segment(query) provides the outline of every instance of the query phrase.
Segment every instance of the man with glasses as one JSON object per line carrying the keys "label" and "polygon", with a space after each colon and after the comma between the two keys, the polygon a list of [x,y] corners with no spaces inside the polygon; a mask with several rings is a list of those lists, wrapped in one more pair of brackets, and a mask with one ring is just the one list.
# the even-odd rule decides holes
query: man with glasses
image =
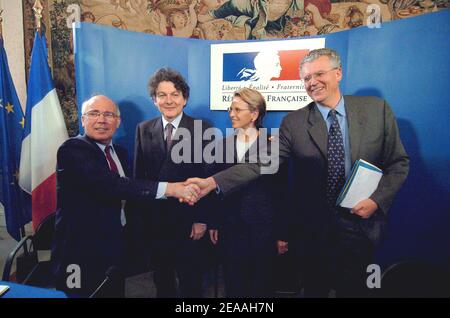
{"label": "man with glasses", "polygon": [[[342,80],[342,69],[339,54],[332,49],[324,48],[311,51],[301,62],[300,73],[308,94],[314,100],[309,105],[287,115],[282,121],[279,138],[280,162],[291,158],[294,170],[291,211],[285,215],[285,239],[278,241],[279,252],[291,251],[297,255],[302,265],[304,289],[306,297],[327,297],[333,287],[338,297],[363,297],[368,295],[366,267],[373,262],[374,249],[380,241],[386,222],[387,214],[395,195],[407,177],[409,166],[409,159],[402,144],[394,114],[385,100],[375,97],[342,96],[338,83]],[[383,175],[376,190],[370,197],[359,202],[351,210],[336,206],[336,200],[349,173],[352,165],[357,159],[363,159],[383,169]],[[236,166],[205,179],[194,179],[188,180],[202,187],[201,197],[217,187],[224,196],[228,195],[244,184],[260,176],[260,167],[256,164],[245,164]]]}
{"label": "man with glasses", "polygon": [[[57,179],[58,209],[56,219],[56,231],[52,259],[56,276],[57,288],[65,291],[70,295],[82,297],[90,296],[103,281],[107,271],[113,276],[101,296],[124,297],[125,254],[129,231],[123,208],[124,200],[137,200],[148,205],[156,198],[157,182],[151,181],[134,181],[127,177],[129,173],[126,150],[112,143],[112,138],[121,121],[119,109],[113,101],[105,96],[97,95],[84,102],[82,106],[82,125],[85,131],[84,135],[71,138],[62,144],[57,153]],[[183,198],[188,201],[193,199],[197,194],[195,187],[191,188],[184,186],[180,183],[169,183],[165,190],[165,196]],[[115,270],[110,269],[114,266]]]}

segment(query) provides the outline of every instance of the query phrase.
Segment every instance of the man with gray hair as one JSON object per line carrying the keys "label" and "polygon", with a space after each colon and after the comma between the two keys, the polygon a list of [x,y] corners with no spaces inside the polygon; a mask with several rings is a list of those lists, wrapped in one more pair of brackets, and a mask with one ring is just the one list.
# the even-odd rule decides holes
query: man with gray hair
{"label": "man with gray hair", "polygon": [[[54,245],[52,256],[57,288],[77,297],[89,297],[108,275],[111,280],[101,296],[124,297],[125,254],[129,230],[123,208],[123,200],[138,200],[148,205],[156,198],[158,183],[153,181],[135,181],[127,177],[129,173],[126,150],[112,143],[113,136],[120,123],[120,113],[116,104],[106,96],[96,95],[83,103],[81,120],[86,134],[69,139],[60,146],[57,155],[57,209]],[[198,189],[185,187],[180,183],[169,183],[165,190],[165,196],[170,197],[182,198],[188,201],[196,197]]]}
{"label": "man with gray hair", "polygon": [[[302,274],[306,297],[327,297],[330,289],[335,289],[337,297],[363,297],[368,295],[366,267],[373,262],[374,249],[380,241],[385,227],[387,214],[395,195],[407,177],[409,166],[409,159],[402,144],[394,115],[389,105],[382,99],[375,97],[343,96],[338,85],[343,75],[339,54],[332,49],[322,48],[310,52],[301,63],[300,75],[313,102],[303,108],[288,114],[282,121],[279,138],[280,162],[291,158],[294,170],[291,211],[286,211],[284,230],[279,235],[278,247],[280,253],[290,250],[297,256],[302,265]],[[353,164],[359,159],[363,159],[383,169],[383,175],[376,190],[369,198],[361,200],[351,210],[336,206],[336,201]],[[217,187],[225,197],[248,182],[259,177],[261,167],[257,164],[241,164],[204,179],[195,178],[187,181],[199,185],[202,190],[201,197]]]}

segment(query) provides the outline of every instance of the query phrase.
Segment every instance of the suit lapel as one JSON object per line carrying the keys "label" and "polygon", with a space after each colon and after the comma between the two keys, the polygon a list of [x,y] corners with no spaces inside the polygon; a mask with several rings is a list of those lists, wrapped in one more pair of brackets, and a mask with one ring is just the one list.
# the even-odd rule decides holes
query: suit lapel
{"label": "suit lapel", "polygon": [[[230,145],[232,145],[233,146],[228,148],[230,149],[225,149],[228,151],[226,152],[232,151],[232,154],[228,154],[229,158],[233,157],[233,163],[238,163],[239,161],[237,147],[237,136],[236,131],[232,136],[228,137],[230,140]],[[245,156],[244,157],[245,159]]]}
{"label": "suit lapel", "polygon": [[86,142],[90,144],[95,150],[95,152],[98,157],[102,162],[105,168],[105,169],[109,170],[110,169],[105,154],[96,143],[95,141],[86,135],[84,135],[80,138],[82,139]]}
{"label": "suit lapel", "polygon": [[[237,135],[235,132],[234,134],[230,136],[225,140],[229,140],[229,142],[224,144],[229,144],[234,146],[226,148],[226,146],[224,145],[229,157],[233,157],[234,159],[234,163],[241,163],[247,161],[250,156],[253,155],[257,154],[259,137],[255,141],[246,151],[244,155],[241,159],[238,156],[237,143],[238,143],[237,139]],[[232,154],[230,153],[232,150]]]}
{"label": "suit lapel", "polygon": [[[182,117],[176,131],[173,137],[172,148],[176,143],[180,142],[179,136],[180,132],[180,130],[178,128],[183,128],[189,130],[189,131],[191,134],[191,136],[189,137],[193,138],[194,126],[194,124],[193,119],[184,113],[183,113]],[[183,136],[183,138],[187,138],[187,136]]]}
{"label": "suit lapel", "polygon": [[327,143],[328,137],[326,124],[322,116],[316,107],[314,102],[306,106],[309,107],[308,127],[307,129],[315,144],[319,149],[324,157],[327,158]]}
{"label": "suit lapel", "polygon": [[123,170],[126,177],[130,175],[130,169],[128,163],[127,153],[119,146],[115,144],[113,145],[116,152]]}
{"label": "suit lapel", "polygon": [[244,156],[241,161],[242,163],[242,160],[250,160],[250,157],[253,161],[255,159],[253,158],[258,158],[258,150],[260,150],[262,145],[260,144],[262,141],[261,136],[258,136],[257,138],[247,150]]}
{"label": "suit lapel", "polygon": [[163,125],[161,117],[157,120],[156,120],[151,132],[152,136],[151,136],[153,141],[156,145],[155,149],[159,149],[158,153],[165,155],[166,155],[166,144],[164,138],[164,129]]}
{"label": "suit lapel", "polygon": [[365,125],[366,119],[364,115],[360,111],[359,107],[353,103],[351,99],[344,97],[345,107],[348,120],[349,137],[351,152],[351,159],[352,163],[359,159],[359,152],[361,140],[361,135],[363,131]]}
{"label": "suit lapel", "polygon": [[233,163],[238,162],[237,155],[236,140],[236,136],[235,134],[225,137],[222,141],[222,155],[223,163],[227,164],[231,163],[230,161],[231,159]]}
{"label": "suit lapel", "polygon": [[145,158],[148,158],[152,161],[148,163],[149,170],[151,175],[157,175],[160,170],[162,165],[165,160],[166,156],[166,149],[163,131],[162,119],[161,117],[153,121],[150,125],[145,128],[144,136],[143,137],[146,141],[147,145],[145,148]]}

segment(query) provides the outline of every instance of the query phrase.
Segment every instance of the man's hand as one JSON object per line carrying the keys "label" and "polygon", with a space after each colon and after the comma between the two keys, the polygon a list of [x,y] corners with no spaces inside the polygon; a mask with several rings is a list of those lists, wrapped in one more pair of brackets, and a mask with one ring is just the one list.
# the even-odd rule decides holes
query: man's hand
{"label": "man's hand", "polygon": [[218,230],[216,229],[210,229],[209,232],[211,242],[215,245],[216,243],[217,245],[218,239]]}
{"label": "man's hand", "polygon": [[278,239],[277,244],[278,254],[281,255],[287,252],[288,250],[288,242],[279,240]]}
{"label": "man's hand", "polygon": [[207,228],[206,224],[200,223],[193,223],[191,232],[190,237],[190,238],[194,240],[198,240],[202,238]]}
{"label": "man's hand", "polygon": [[354,206],[351,210],[351,213],[355,214],[360,216],[360,217],[365,219],[370,217],[378,208],[378,206],[376,202],[369,198],[361,201]]}
{"label": "man's hand", "polygon": [[186,185],[181,182],[176,183],[168,183],[167,186],[165,196],[168,197],[173,197],[178,198],[181,202],[185,202],[191,205],[195,204],[199,198],[201,191],[199,187],[195,184]]}
{"label": "man's hand", "polygon": [[199,178],[190,178],[186,180],[183,184],[187,186],[190,185],[196,185],[200,190],[200,194],[198,198],[199,199],[205,196],[210,192],[215,189],[216,189],[217,185],[213,177],[209,177],[205,179]]}

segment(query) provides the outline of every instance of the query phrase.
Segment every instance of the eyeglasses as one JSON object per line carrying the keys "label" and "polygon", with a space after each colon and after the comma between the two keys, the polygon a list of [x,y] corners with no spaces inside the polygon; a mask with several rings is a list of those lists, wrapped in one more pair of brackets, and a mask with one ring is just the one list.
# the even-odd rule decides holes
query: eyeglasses
{"label": "eyeglasses", "polygon": [[91,119],[97,119],[102,115],[107,120],[112,120],[119,116],[116,114],[112,112],[107,112],[109,111],[103,112],[97,111],[93,110],[95,111],[90,111],[82,115],[86,116]]}
{"label": "eyeglasses", "polygon": [[242,111],[247,110],[252,111],[248,108],[238,108],[228,107],[227,109],[228,113],[230,113],[234,111],[235,114],[239,114]]}
{"label": "eyeglasses", "polygon": [[327,71],[320,71],[307,76],[303,78],[303,80],[306,84],[307,83],[311,82],[312,79],[320,80],[324,78],[325,74],[333,70],[339,69],[337,68],[333,68]]}

